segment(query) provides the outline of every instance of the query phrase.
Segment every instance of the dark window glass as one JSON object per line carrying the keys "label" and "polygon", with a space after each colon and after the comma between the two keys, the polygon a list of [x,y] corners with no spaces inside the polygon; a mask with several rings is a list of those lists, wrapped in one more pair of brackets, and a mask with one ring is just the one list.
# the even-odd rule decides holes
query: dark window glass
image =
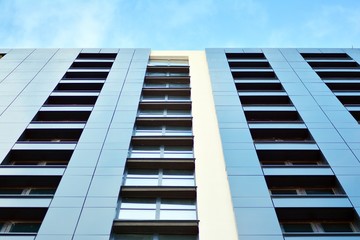
{"label": "dark window glass", "polygon": [[313,232],[313,230],[310,223],[286,223],[282,224],[284,232]]}
{"label": "dark window glass", "polygon": [[164,169],[163,172],[163,177],[179,177],[190,176],[192,178],[194,173],[193,170],[174,170]]}
{"label": "dark window glass", "polygon": [[184,235],[159,235],[159,240],[197,240],[197,237],[196,236]]}
{"label": "dark window glass", "polygon": [[49,161],[44,163],[46,164],[44,165],[67,165],[67,162],[65,161]]}
{"label": "dark window glass", "polygon": [[318,165],[318,162],[308,161],[292,161],[294,162],[289,162],[290,164],[295,165]]}
{"label": "dark window glass", "polygon": [[14,223],[11,227],[10,232],[38,232],[38,231],[40,227],[40,223]]}
{"label": "dark window glass", "polygon": [[275,189],[271,190],[271,193],[275,195],[282,194],[291,194],[296,195],[297,193],[298,192],[294,189]]}
{"label": "dark window glass", "polygon": [[305,190],[306,194],[311,195],[318,195],[316,194],[322,195],[326,195],[328,194],[333,195],[334,193],[333,189],[307,189]]}
{"label": "dark window glass", "polygon": [[264,165],[285,165],[285,162],[283,161],[262,161],[261,164]]}
{"label": "dark window glass", "polygon": [[351,223],[323,223],[320,225],[322,225],[324,232],[353,232],[353,230],[350,224]]}
{"label": "dark window glass", "polygon": [[31,189],[29,194],[31,195],[34,194],[46,194],[53,195],[55,193],[56,189],[52,188],[33,188],[35,189]]}
{"label": "dark window glass", "polygon": [[122,235],[118,235],[114,238],[117,240],[153,240],[153,236],[151,235],[134,234],[120,234]]}
{"label": "dark window glass", "polygon": [[8,188],[4,188],[6,189],[0,189],[0,194],[21,194],[23,191],[23,189],[19,188],[12,188],[14,189]]}
{"label": "dark window glass", "polygon": [[197,240],[197,236],[191,235],[156,235],[158,234],[152,235],[134,234],[120,234],[115,236],[115,239],[118,240],[161,240]]}

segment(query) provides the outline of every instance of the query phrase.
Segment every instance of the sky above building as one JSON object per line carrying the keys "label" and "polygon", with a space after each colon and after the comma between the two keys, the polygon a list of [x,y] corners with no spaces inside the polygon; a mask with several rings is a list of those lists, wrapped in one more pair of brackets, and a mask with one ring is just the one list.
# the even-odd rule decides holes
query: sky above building
{"label": "sky above building", "polygon": [[113,47],[117,48],[126,47],[148,47],[158,50],[174,49],[179,50],[199,50],[212,47],[234,48],[261,47],[360,47],[360,0],[199,0],[58,0],[0,0],[0,7],[2,11],[0,18],[0,48],[49,47]]}

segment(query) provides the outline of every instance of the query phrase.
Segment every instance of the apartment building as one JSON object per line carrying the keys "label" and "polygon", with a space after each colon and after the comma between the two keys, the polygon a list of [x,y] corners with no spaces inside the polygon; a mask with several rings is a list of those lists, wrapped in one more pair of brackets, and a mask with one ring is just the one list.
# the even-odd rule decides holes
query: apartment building
{"label": "apartment building", "polygon": [[351,240],[360,239],[359,205],[360,201],[360,49],[222,49],[218,48],[201,51],[153,51],[149,49],[0,49],[0,217],[0,239],[9,240],[234,240]]}

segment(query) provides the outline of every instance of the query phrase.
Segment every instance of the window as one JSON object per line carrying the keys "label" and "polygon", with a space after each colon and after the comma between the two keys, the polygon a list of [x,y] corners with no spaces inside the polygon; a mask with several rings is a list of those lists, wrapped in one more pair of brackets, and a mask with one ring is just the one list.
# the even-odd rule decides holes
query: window
{"label": "window", "polygon": [[281,225],[284,232],[313,232],[313,229],[311,224],[309,223],[282,223]]}
{"label": "window", "polygon": [[89,117],[91,113],[91,111],[39,111],[36,115],[32,121],[39,122],[86,122]]}
{"label": "window", "polygon": [[245,111],[245,115],[248,122],[302,122],[302,121],[299,115],[296,111]]}
{"label": "window", "polygon": [[358,215],[353,207],[314,208],[312,207],[290,208],[275,208],[276,213],[280,223],[282,230],[285,234],[293,235],[297,234],[306,235],[308,234],[312,236],[319,235],[350,235],[353,233],[359,234],[359,224]]}
{"label": "window", "polygon": [[28,194],[31,195],[51,195],[55,194],[56,189],[54,188],[32,188],[28,189]]}
{"label": "window", "polygon": [[190,86],[190,84],[183,81],[159,82],[151,82],[147,80],[144,85],[144,88],[189,88]]}
{"label": "window", "polygon": [[191,170],[180,170],[158,169],[128,169],[125,174],[125,180],[124,185],[127,186],[195,186],[194,177],[194,172]]}
{"label": "window", "polygon": [[321,223],[322,230],[325,232],[353,232],[357,230],[351,223],[345,222],[332,222],[327,223]]}
{"label": "window", "polygon": [[117,54],[115,53],[80,53],[77,57],[77,59],[96,60],[114,60],[116,58]]}
{"label": "window", "polygon": [[354,61],[329,61],[331,62],[327,61],[325,62],[323,61],[312,61],[307,63],[315,70],[320,69],[357,69],[359,68],[359,64]]}
{"label": "window", "polygon": [[18,188],[0,188],[0,195],[19,195],[23,193],[24,189]]}
{"label": "window", "polygon": [[272,166],[270,165],[277,166],[275,165],[284,166],[318,166],[323,165],[325,164],[319,161],[311,161],[301,160],[297,161],[293,160],[283,161],[271,161],[263,160],[265,161],[261,161],[261,164],[265,166]]}
{"label": "window", "polygon": [[281,223],[281,225],[283,232],[288,233],[310,233],[314,232],[321,233],[342,233],[357,232],[359,231],[357,227],[351,222],[283,222],[285,223]]}
{"label": "window", "polygon": [[324,70],[322,71],[318,71],[316,72],[322,80],[331,80],[346,79],[353,80],[358,79],[356,80],[360,79],[360,73],[359,71],[355,71],[349,70],[348,71],[342,70],[335,71],[329,70],[328,71]]}
{"label": "window", "polygon": [[351,58],[345,53],[301,53],[302,57],[307,60],[351,60]]}
{"label": "window", "polygon": [[191,126],[175,126],[169,125],[157,126],[137,125],[135,127],[134,135],[137,136],[191,136],[192,134],[192,130]]}
{"label": "window", "polygon": [[232,69],[232,73],[234,80],[245,80],[260,79],[262,80],[267,79],[265,80],[272,79],[278,79],[276,75],[273,71],[274,70],[270,69],[259,71],[252,70],[244,71],[245,70],[240,71],[236,71],[236,69]]}
{"label": "window", "polygon": [[280,83],[236,83],[236,87],[238,91],[260,91],[262,92],[267,91],[265,92],[272,91],[285,91]]}
{"label": "window", "polygon": [[251,134],[254,141],[257,142],[313,142],[312,136],[311,136],[310,132],[306,129],[250,129]]}
{"label": "window", "polygon": [[92,83],[87,81],[83,83],[70,83],[70,81],[64,83],[62,82],[58,84],[54,90],[54,92],[58,92],[67,91],[65,92],[72,91],[76,92],[81,91],[93,91],[97,92],[101,90],[103,86],[103,83]]}
{"label": "window", "polygon": [[189,76],[189,73],[187,72],[171,72],[159,71],[149,72],[150,71],[146,72],[146,76],[155,77],[180,77]]}
{"label": "window", "polygon": [[71,105],[77,106],[79,105],[92,106],[94,105],[97,99],[97,96],[50,96],[46,101],[44,104],[44,106],[64,105],[69,106],[73,106]]}
{"label": "window", "polygon": [[197,236],[191,235],[176,235],[150,234],[145,235],[143,234],[118,234],[117,236],[116,234],[114,240],[196,240],[198,239]]}
{"label": "window", "polygon": [[119,214],[117,219],[126,220],[197,220],[196,209],[195,200],[189,199],[180,199],[152,198],[123,198],[121,201]]}
{"label": "window", "polygon": [[240,96],[240,100],[243,106],[244,105],[259,105],[264,106],[269,105],[271,106],[276,105],[292,106],[292,103],[289,97],[287,96]]}
{"label": "window", "polygon": [[26,129],[22,135],[18,140],[19,141],[32,142],[38,142],[42,141],[51,142],[57,143],[55,142],[76,142],[80,138],[82,131],[82,129]]}
{"label": "window", "polygon": [[319,150],[257,150],[257,154],[261,164],[266,166],[270,165],[285,166],[315,166],[328,165],[325,159]]}
{"label": "window", "polygon": [[70,69],[110,69],[113,63],[112,61],[97,61],[99,62],[93,61],[87,61],[83,62],[75,62],[71,65]]}
{"label": "window", "polygon": [[270,193],[273,195],[308,195],[306,196],[318,195],[322,196],[323,195],[334,195],[338,194],[337,190],[333,188],[329,188],[323,187],[325,188],[276,188],[270,189]]}
{"label": "window", "polygon": [[9,221],[5,222],[0,222],[0,233],[34,233],[38,232],[39,229],[41,224],[40,222],[31,222],[23,221],[25,222],[17,221]]}
{"label": "window", "polygon": [[342,104],[346,106],[351,106],[351,105],[355,106],[359,106],[360,104],[360,96],[337,96],[337,97]]}
{"label": "window", "polygon": [[129,157],[132,158],[193,158],[193,155],[192,146],[166,146],[163,145],[159,146],[132,146]]}
{"label": "window", "polygon": [[325,196],[334,197],[340,197],[344,196],[344,192],[342,189],[335,176],[297,176],[285,175],[283,176],[266,176],[265,178],[269,191],[273,197],[274,196],[283,197],[281,196],[290,197],[292,196],[286,196],[286,195],[310,197],[327,197]]}
{"label": "window", "polygon": [[252,59],[258,59],[256,60],[266,59],[264,54],[262,53],[226,53],[226,56],[228,60],[235,60]]}
{"label": "window", "polygon": [[150,60],[146,73],[146,76],[151,77],[189,77],[189,69],[187,61],[181,60],[174,60],[156,59],[158,60],[152,59],[154,60]]}
{"label": "window", "polygon": [[190,96],[188,95],[153,95],[145,94],[147,95],[142,95],[142,101],[190,101]]}
{"label": "window", "polygon": [[14,161],[10,161],[8,165],[29,165],[46,166],[66,166],[68,163],[68,161],[36,161],[20,160],[16,160]]}
{"label": "window", "polygon": [[148,63],[148,66],[181,66],[185,66],[185,67],[189,65],[188,60],[186,59],[167,59],[155,58],[151,58]]}
{"label": "window", "polygon": [[234,60],[229,62],[229,65],[231,69],[271,69],[271,68],[270,64],[266,61],[234,61]]}
{"label": "window", "polygon": [[70,159],[73,152],[72,150],[11,150],[1,165],[66,165]]}
{"label": "window", "polygon": [[0,196],[3,195],[52,195],[54,194],[56,190],[55,188],[37,187],[29,187],[27,188],[0,188]]}
{"label": "window", "polygon": [[357,121],[360,123],[360,111],[350,111],[350,113],[355,119]]}
{"label": "window", "polygon": [[191,110],[189,109],[139,109],[138,116],[141,117],[190,117],[191,115]]}
{"label": "window", "polygon": [[99,72],[101,71],[95,72],[96,71],[88,72],[82,72],[78,71],[76,72],[66,72],[62,79],[65,80],[75,79],[84,80],[92,80],[90,79],[97,80],[104,80],[107,78],[108,74],[108,72]]}
{"label": "window", "polygon": [[164,126],[135,126],[134,136],[154,136],[165,135],[165,133]]}
{"label": "window", "polygon": [[350,83],[348,82],[344,83],[334,82],[336,83],[329,82],[325,84],[333,91],[336,92],[348,91],[351,92],[359,92],[360,90],[360,84],[358,83]]}

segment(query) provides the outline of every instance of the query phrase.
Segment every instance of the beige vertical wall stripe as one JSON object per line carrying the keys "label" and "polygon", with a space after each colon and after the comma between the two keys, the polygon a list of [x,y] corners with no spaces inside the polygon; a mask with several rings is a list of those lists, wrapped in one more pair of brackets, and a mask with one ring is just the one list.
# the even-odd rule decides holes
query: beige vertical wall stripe
{"label": "beige vertical wall stripe", "polygon": [[188,56],[190,65],[192,105],[194,141],[194,149],[196,160],[196,171],[197,195],[199,226],[199,240],[217,240],[221,239],[232,240],[237,240],[237,235],[235,219],[227,176],[225,169],[225,165],[213,98],[211,84],[206,59],[205,51],[151,51],[151,57],[160,56]]}

